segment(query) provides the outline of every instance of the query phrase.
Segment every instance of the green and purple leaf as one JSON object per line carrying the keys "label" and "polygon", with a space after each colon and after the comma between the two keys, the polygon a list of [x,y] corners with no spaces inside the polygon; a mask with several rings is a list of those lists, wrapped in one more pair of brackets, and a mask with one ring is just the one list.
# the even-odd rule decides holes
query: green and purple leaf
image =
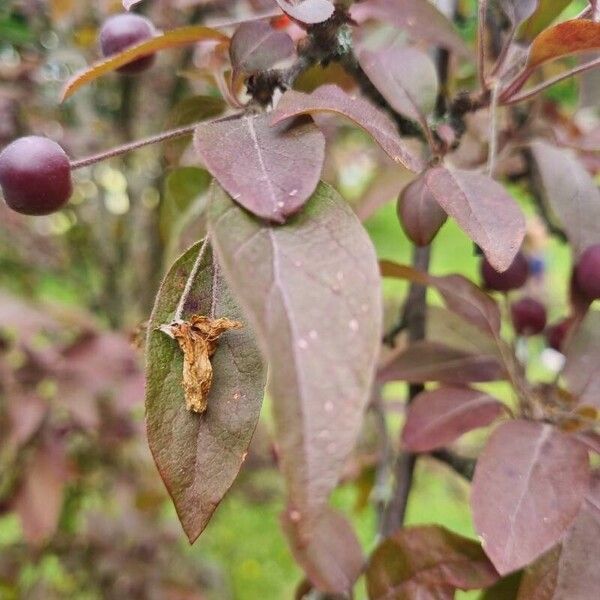
{"label": "green and purple leaf", "polygon": [[366,574],[369,600],[413,600],[450,600],[455,597],[455,589],[467,590],[478,589],[492,585],[498,579],[498,575],[478,543],[458,535],[442,527],[432,526],[404,527],[385,540],[375,549],[369,563]]}
{"label": "green and purple leaf", "polygon": [[[227,286],[209,244],[198,243],[185,253],[172,267],[161,286],[148,327],[146,355],[147,359],[146,420],[149,445],[162,478],[172,498],[180,520],[190,541],[194,541],[204,529],[217,506],[234,481],[244,461],[260,413],[265,387],[265,372],[253,333]],[[203,246],[200,265],[184,307],[183,319],[195,314],[236,319],[246,324],[243,329],[227,331],[220,340],[218,348],[212,359],[213,379],[206,412],[199,414],[188,411],[182,385],[183,357],[177,342],[158,330],[161,325],[170,323],[200,251]]]}

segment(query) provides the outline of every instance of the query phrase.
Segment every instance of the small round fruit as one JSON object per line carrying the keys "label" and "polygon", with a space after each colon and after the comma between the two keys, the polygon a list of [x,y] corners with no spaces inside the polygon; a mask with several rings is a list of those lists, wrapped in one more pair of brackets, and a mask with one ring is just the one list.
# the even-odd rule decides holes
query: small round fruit
{"label": "small round fruit", "polygon": [[[134,14],[120,14],[107,18],[100,32],[100,45],[103,56],[108,57],[151,38],[157,33],[154,26],[147,18]],[[155,54],[140,58],[118,69],[119,72],[127,74],[137,74],[151,67],[155,59]]]}
{"label": "small round fruit", "polygon": [[545,329],[547,321],[547,314],[545,306],[535,299],[529,297],[525,297],[515,302],[511,306],[511,315],[514,328],[518,335],[535,335],[540,333]]}
{"label": "small round fruit", "polygon": [[18,139],[5,148],[0,155],[0,185],[7,205],[17,212],[28,215],[46,215],[57,211],[67,203],[72,193],[72,185],[70,161],[63,149],[55,142],[45,137],[29,136]]}
{"label": "small round fruit", "polygon": [[562,320],[548,327],[545,334],[546,340],[549,347],[559,352],[562,352],[565,339],[571,328],[574,322],[574,318],[570,317]]}
{"label": "small round fruit", "polygon": [[487,289],[504,292],[520,288],[525,284],[529,276],[529,264],[524,254],[519,252],[507,270],[501,273],[495,270],[484,257],[481,264],[481,274],[484,285]]}
{"label": "small round fruit", "polygon": [[600,244],[596,244],[587,248],[580,257],[575,268],[575,281],[578,288],[587,299],[592,301],[600,298]]}

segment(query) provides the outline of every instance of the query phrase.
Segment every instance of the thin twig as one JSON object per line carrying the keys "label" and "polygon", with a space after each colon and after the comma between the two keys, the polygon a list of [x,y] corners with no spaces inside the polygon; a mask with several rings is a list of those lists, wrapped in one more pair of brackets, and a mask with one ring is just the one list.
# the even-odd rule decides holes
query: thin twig
{"label": "thin twig", "polygon": [[[503,106],[510,105],[529,100],[533,98],[550,87],[566,79],[581,73],[595,68],[600,66],[600,58],[598,58],[578,66],[541,83],[538,85],[519,94],[507,98],[502,101]],[[505,98],[505,92],[501,95]]]}
{"label": "thin twig", "polygon": [[[202,123],[206,123],[208,121],[202,121],[178,128],[163,132],[159,134],[131,142],[111,149],[94,155],[73,161],[70,164],[72,170],[83,168],[114,157],[122,155],[147,146],[187,135],[193,134],[196,128]],[[236,116],[236,115],[216,119],[215,121],[227,120]]]}
{"label": "thin twig", "polygon": [[498,102],[500,87],[499,82],[495,82],[493,86],[490,104],[489,150],[488,155],[487,172],[490,177],[493,177],[498,147],[498,133],[497,129],[498,123]]}
{"label": "thin twig", "polygon": [[485,63],[486,59],[485,44],[486,19],[487,15],[487,0],[479,0],[478,15],[477,42],[477,58],[478,74],[481,90],[483,91],[487,89],[487,83],[485,71]]}

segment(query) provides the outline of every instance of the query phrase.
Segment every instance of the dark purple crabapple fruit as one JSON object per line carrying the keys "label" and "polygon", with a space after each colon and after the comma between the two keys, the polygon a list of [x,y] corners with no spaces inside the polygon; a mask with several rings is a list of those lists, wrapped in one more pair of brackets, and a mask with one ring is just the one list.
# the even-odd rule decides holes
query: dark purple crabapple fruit
{"label": "dark purple crabapple fruit", "polygon": [[[100,48],[104,57],[108,57],[151,38],[155,36],[156,30],[150,20],[135,14],[120,14],[108,18],[102,27],[100,34]],[[122,67],[117,71],[127,74],[135,74],[145,71],[154,63],[155,55],[153,54],[138,59]]]}
{"label": "dark purple crabapple fruit", "polygon": [[594,244],[586,249],[579,258],[575,267],[575,282],[577,287],[588,300],[592,301],[600,298],[600,244]]}
{"label": "dark purple crabapple fruit", "polygon": [[484,257],[481,264],[481,275],[486,289],[504,292],[521,288],[526,282],[529,276],[529,264],[524,254],[519,252],[507,270],[501,273],[495,270]]}
{"label": "dark purple crabapple fruit", "polygon": [[5,148],[0,155],[0,184],[6,204],[17,212],[28,215],[45,215],[58,211],[67,203],[72,193],[72,185],[70,161],[63,149],[55,142],[45,137],[29,136],[18,139]]}
{"label": "dark purple crabapple fruit", "polygon": [[540,333],[545,329],[547,321],[547,314],[545,306],[538,301],[530,297],[524,297],[511,304],[511,315],[514,328],[518,335],[535,335]]}
{"label": "dark purple crabapple fruit", "polygon": [[548,327],[545,334],[546,340],[549,347],[557,351],[562,352],[566,337],[574,323],[573,317],[568,317]]}

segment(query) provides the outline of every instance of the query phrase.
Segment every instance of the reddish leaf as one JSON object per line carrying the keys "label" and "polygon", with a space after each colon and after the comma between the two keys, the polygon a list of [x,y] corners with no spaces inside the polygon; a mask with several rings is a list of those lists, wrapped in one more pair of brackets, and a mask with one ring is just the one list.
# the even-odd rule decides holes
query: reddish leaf
{"label": "reddish leaf", "polygon": [[287,58],[294,53],[294,42],[286,32],[273,29],[267,21],[251,21],[239,26],[232,38],[229,50],[231,63],[235,72],[249,74],[268,69],[281,60]]}
{"label": "reddish leaf", "polygon": [[412,452],[426,452],[449,445],[459,437],[470,430],[489,425],[505,412],[503,404],[486,393],[468,387],[442,387],[433,391],[425,391],[418,395],[408,408],[406,419],[402,434],[402,441],[406,449]]}
{"label": "reddish leaf", "polygon": [[423,177],[419,177],[405,188],[398,199],[397,210],[400,222],[408,238],[418,246],[425,246],[431,243],[447,219],[447,213],[442,209],[429,190]]}
{"label": "reddish leaf", "polygon": [[600,49],[600,24],[590,20],[578,19],[560,23],[541,32],[534,40],[531,46],[528,58],[528,70],[531,71],[544,62],[576,53]]}
{"label": "reddish leaf", "polygon": [[437,167],[430,170],[427,175],[427,184],[438,203],[450,216],[454,218],[467,235],[480,246],[489,261],[496,270],[503,271],[509,267],[520,248],[525,234],[525,220],[518,205],[499,183],[484,175],[473,171],[451,170],[444,167]]}
{"label": "reddish leaf", "polygon": [[391,261],[383,260],[379,262],[383,277],[394,277],[425,285],[429,285],[435,288],[443,298],[448,308],[483,331],[496,337],[500,334],[501,318],[499,308],[495,300],[468,279],[460,275],[434,276],[417,270],[412,267],[395,263]]}
{"label": "reddish leaf", "polygon": [[312,24],[324,22],[331,17],[334,11],[334,5],[328,0],[276,0],[281,9],[289,16],[296,20],[306,24]]}
{"label": "reddish leaf", "polygon": [[155,36],[138,44],[127,48],[121,52],[104,59],[94,64],[77,74],[68,81],[62,93],[62,101],[67,99],[83,86],[138,59],[165,49],[174,48],[203,41],[229,42],[228,36],[217,30],[200,25],[194,25],[175,29]]}
{"label": "reddish leaf", "polygon": [[388,362],[378,373],[378,379],[383,382],[400,380],[412,383],[422,383],[434,381],[458,385],[473,382],[480,382],[500,380],[506,377],[496,357],[488,355],[472,354],[438,343],[424,340],[412,343],[408,348]]}
{"label": "reddish leaf", "polygon": [[573,438],[544,423],[516,420],[501,425],[494,431],[477,463],[473,482],[471,502],[476,530],[482,538],[485,551],[502,575],[528,565],[560,540],[578,513],[589,484],[588,451]]}
{"label": "reddish leaf", "polygon": [[304,205],[317,186],[324,160],[325,138],[311,120],[274,127],[269,126],[269,115],[261,114],[222,121],[202,124],[196,129],[195,147],[211,173],[234,199],[245,208],[259,217],[282,223]]}
{"label": "reddish leaf", "polygon": [[377,51],[363,50],[359,55],[359,63],[369,78],[388,102],[399,114],[421,123],[426,121],[425,116],[431,112],[435,106],[438,90],[438,81],[436,68],[429,56],[413,47],[396,45]]}
{"label": "reddish leaf", "polygon": [[449,19],[444,16],[432,3],[419,0],[403,0],[399,2],[395,0],[366,0],[359,3],[352,4],[351,15],[357,22],[361,23],[369,19],[375,19],[406,31],[411,38],[418,42],[425,40],[430,43],[442,46],[466,58],[471,58],[471,52]]}
{"label": "reddish leaf", "polygon": [[368,400],[380,343],[382,310],[375,252],[368,236],[347,204],[331,187],[321,184],[303,211],[283,226],[272,226],[239,209],[221,189],[215,186],[209,212],[209,229],[226,276],[255,330],[270,367],[270,382],[277,438],[290,500],[305,524],[320,513],[339,477],[344,463],[356,440],[362,421],[362,412]]}
{"label": "reddish leaf", "polygon": [[535,141],[531,147],[544,200],[553,214],[557,217],[564,228],[577,256],[588,246],[600,240],[600,192],[593,179],[575,155],[569,150],[560,148],[543,141]]}
{"label": "reddish leaf", "polygon": [[567,357],[566,363],[562,374],[567,384],[569,391],[578,398],[578,403],[600,407],[600,311],[589,311],[581,323],[570,338],[564,351]]}
{"label": "reddish leaf", "polygon": [[38,545],[45,541],[56,531],[63,503],[63,497],[64,489],[70,477],[70,470],[64,442],[60,439],[44,436],[41,442],[35,449],[24,471],[24,476],[14,500],[13,506],[20,518],[25,539],[31,544]]}
{"label": "reddish leaf", "polygon": [[411,153],[399,135],[395,124],[387,115],[362,98],[350,96],[339,87],[329,84],[320,87],[310,94],[305,94],[291,90],[284,94],[272,116],[272,123],[276,124],[295,116],[323,112],[331,112],[339,114],[351,120],[370,134],[373,138],[394,161],[400,163],[414,172],[420,172],[423,166],[422,161]]}
{"label": "reddish leaf", "polygon": [[[205,528],[216,507],[235,479],[244,460],[259,417],[266,377],[250,326],[237,330],[230,330],[221,337],[216,354],[212,357],[213,379],[206,412],[201,415],[188,411],[182,386],[183,358],[177,343],[157,328],[172,321],[177,304],[199,254],[201,244],[196,244],[173,265],[162,285],[148,326],[146,412],[148,441],[161,476],[172,498],[187,536],[192,543]],[[246,322],[225,284],[210,247],[206,244],[184,311],[184,318],[197,314],[215,317],[226,317]]]}
{"label": "reddish leaf", "polygon": [[498,575],[477,542],[460,536],[438,526],[404,527],[385,540],[375,549],[367,569],[367,587],[370,600],[385,600],[389,599],[408,600],[414,599],[433,600],[452,599],[456,588],[464,590],[477,589],[491,585],[498,579]]}
{"label": "reddish leaf", "polygon": [[296,561],[301,565],[310,581],[321,591],[336,594],[343,594],[349,592],[362,571],[364,560],[360,545],[349,522],[340,514],[327,508],[317,522],[312,525],[310,535],[305,534],[298,517],[299,513],[293,509],[288,509],[281,517],[282,525]]}

